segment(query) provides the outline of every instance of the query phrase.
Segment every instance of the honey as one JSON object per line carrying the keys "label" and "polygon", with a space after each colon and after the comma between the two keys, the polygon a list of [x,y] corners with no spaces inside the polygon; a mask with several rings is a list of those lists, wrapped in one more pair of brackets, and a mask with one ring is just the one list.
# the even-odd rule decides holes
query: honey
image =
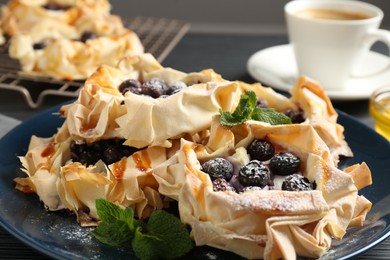
{"label": "honey", "polygon": [[390,140],[390,86],[388,87],[381,88],[375,91],[372,95],[369,102],[369,112],[372,117],[374,121],[374,127],[377,132],[389,140]]}

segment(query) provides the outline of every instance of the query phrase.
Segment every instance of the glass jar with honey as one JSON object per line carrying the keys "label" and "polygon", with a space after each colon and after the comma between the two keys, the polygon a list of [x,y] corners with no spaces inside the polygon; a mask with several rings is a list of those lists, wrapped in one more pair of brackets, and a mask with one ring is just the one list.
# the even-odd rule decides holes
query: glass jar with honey
{"label": "glass jar with honey", "polygon": [[385,86],[387,87],[382,87],[374,91],[371,96],[369,102],[369,112],[372,117],[374,121],[374,126],[376,131],[383,136],[389,140],[390,140],[390,86]]}

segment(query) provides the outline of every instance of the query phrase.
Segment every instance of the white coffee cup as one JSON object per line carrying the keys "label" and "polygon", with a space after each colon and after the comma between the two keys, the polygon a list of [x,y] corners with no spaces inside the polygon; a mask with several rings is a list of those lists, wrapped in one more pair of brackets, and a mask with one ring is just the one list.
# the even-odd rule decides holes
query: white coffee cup
{"label": "white coffee cup", "polygon": [[[324,89],[342,89],[351,77],[366,77],[370,75],[357,74],[357,69],[362,59],[368,52],[373,43],[379,41],[383,41],[390,49],[390,31],[379,29],[380,24],[383,18],[383,14],[382,10],[375,6],[364,2],[349,0],[294,0],[285,5],[285,13],[289,38],[290,42],[293,47],[299,74],[308,76],[317,81],[322,85]],[[389,61],[389,66],[373,73],[381,73],[386,69],[390,69],[390,58]]]}

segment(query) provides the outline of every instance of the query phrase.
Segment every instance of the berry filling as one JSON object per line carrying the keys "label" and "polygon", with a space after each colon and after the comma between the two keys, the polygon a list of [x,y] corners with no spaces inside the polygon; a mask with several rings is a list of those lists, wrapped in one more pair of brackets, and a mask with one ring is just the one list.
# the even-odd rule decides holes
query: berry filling
{"label": "berry filling", "polygon": [[40,50],[44,49],[47,45],[47,41],[42,41],[40,42],[34,43],[33,45],[33,49],[36,50]]}
{"label": "berry filling", "polygon": [[298,124],[304,122],[305,120],[304,113],[302,109],[295,110],[291,109],[290,109],[286,111],[285,110],[284,114],[289,117],[291,118],[292,123]]}
{"label": "berry filling", "polygon": [[216,158],[210,160],[206,162],[202,165],[202,171],[203,171],[209,174],[211,179],[213,180],[218,179],[223,179],[227,181],[231,179],[233,172],[233,167],[232,163],[227,160],[223,158]]}
{"label": "berry filling", "polygon": [[270,159],[274,156],[275,150],[273,145],[269,142],[265,140],[262,140],[256,139],[247,147],[247,151],[250,156],[251,159],[253,160],[266,161]]}
{"label": "berry filling", "polygon": [[124,157],[128,157],[138,150],[137,148],[127,146],[123,145],[124,139],[114,138],[115,139],[100,140],[92,143],[88,143],[78,144],[74,141],[71,145],[71,159],[80,163],[88,165],[94,165],[97,161],[102,160],[105,164],[109,165],[116,162],[120,160]]}
{"label": "berry filling", "polygon": [[[283,113],[291,119],[292,123],[297,124],[301,123],[305,121],[304,112],[302,109],[298,109],[296,110],[292,109],[288,109]],[[256,107],[261,108],[269,108],[269,105],[267,101],[261,98],[257,98],[256,105]]]}
{"label": "berry filling", "polygon": [[316,189],[316,184],[311,182],[299,172],[300,158],[288,152],[279,152],[275,153],[275,148],[270,142],[265,140],[255,139],[247,148],[248,157],[251,159],[246,165],[240,166],[235,164],[224,158],[215,158],[202,163],[201,170],[209,175],[213,183],[213,191],[232,191],[240,193],[247,191],[260,190],[274,190],[297,191],[308,191]]}
{"label": "berry filling", "polygon": [[279,175],[287,176],[295,173],[298,172],[300,163],[300,159],[292,154],[288,152],[279,152],[274,155],[270,160],[269,165],[270,169],[274,174]]}
{"label": "berry filling", "polygon": [[86,31],[88,32],[83,32],[80,38],[80,41],[84,43],[85,43],[89,40],[92,40],[97,38],[97,35],[92,32],[90,32]]}
{"label": "berry filling", "polygon": [[71,6],[69,5],[63,5],[56,3],[48,3],[42,6],[45,9],[53,11],[65,11],[71,8]]}
{"label": "berry filling", "polygon": [[291,191],[309,191],[315,189],[316,187],[315,183],[312,184],[307,178],[299,174],[293,174],[288,176],[283,180],[282,187],[281,185],[282,190]]}
{"label": "berry filling", "polygon": [[163,79],[157,78],[153,78],[149,80],[144,82],[133,79],[129,79],[125,80],[119,85],[118,89],[124,96],[128,92],[139,95],[144,95],[149,96],[153,98],[163,98],[172,95],[181,91],[188,87],[184,82],[180,81],[175,82],[170,85],[166,83]]}

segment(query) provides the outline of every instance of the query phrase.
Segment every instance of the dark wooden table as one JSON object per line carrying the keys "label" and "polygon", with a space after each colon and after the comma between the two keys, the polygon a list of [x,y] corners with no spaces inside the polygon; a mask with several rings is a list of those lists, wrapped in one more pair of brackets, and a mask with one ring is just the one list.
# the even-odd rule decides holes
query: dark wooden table
{"label": "dark wooden table", "polygon": [[[164,66],[173,68],[187,72],[197,71],[208,68],[212,68],[219,73],[225,78],[231,80],[240,80],[251,83],[255,80],[246,72],[246,64],[249,57],[258,50],[277,45],[289,43],[286,35],[232,35],[218,34],[214,35],[206,34],[190,34],[185,36],[163,63]],[[45,100],[44,104],[36,109],[30,109],[20,94],[14,91],[0,90],[0,113],[7,116],[23,121],[38,113],[68,100],[70,98],[59,97],[55,97]],[[46,257],[13,237],[0,227],[0,258],[5,259],[45,259]],[[334,102],[334,107],[351,115],[372,128],[372,121],[368,113],[368,100],[358,100],[356,101],[340,101]],[[362,255],[357,259],[390,259],[390,240],[384,242]],[[386,49],[379,45],[377,45],[373,48],[380,52],[386,53]]]}

